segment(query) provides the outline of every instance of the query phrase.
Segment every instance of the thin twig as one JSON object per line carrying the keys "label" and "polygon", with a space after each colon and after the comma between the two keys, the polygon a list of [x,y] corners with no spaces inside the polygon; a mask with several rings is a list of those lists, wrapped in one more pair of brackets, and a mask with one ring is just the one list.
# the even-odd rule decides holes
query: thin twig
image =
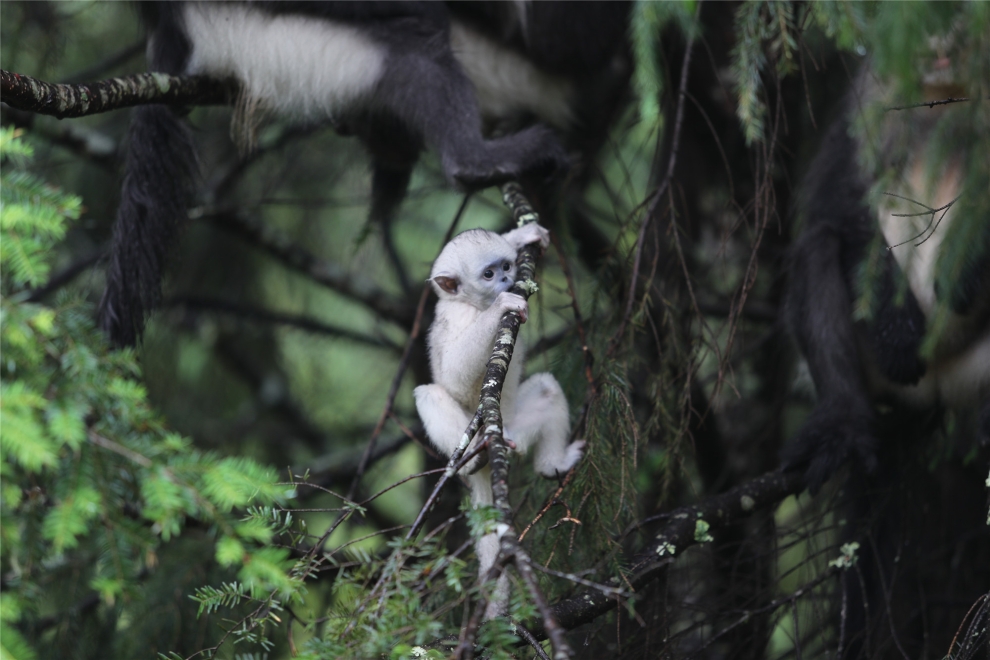
{"label": "thin twig", "polygon": [[513,624],[513,632],[518,635],[532,647],[540,660],[550,660],[550,658],[543,649],[539,641],[524,627],[518,624]]}
{"label": "thin twig", "polygon": [[[663,197],[671,183],[676,164],[683,121],[688,75],[694,41],[693,33],[688,39],[682,64],[677,103],[670,154],[666,172],[662,181],[652,195],[648,208],[638,233],[625,309],[620,323],[608,352],[611,353],[621,340],[632,313],[638,276],[647,229],[651,225],[659,202]],[[700,11],[702,3],[698,3],[696,14]]]}
{"label": "thin twig", "polygon": [[106,250],[99,250],[75,262],[51,277],[45,284],[33,289],[25,300],[26,302],[35,303],[39,302],[55,291],[68,284],[83,272],[98,263],[106,254]]}
{"label": "thin twig", "polygon": [[379,348],[385,348],[398,352],[401,347],[381,336],[377,337],[345,328],[324,323],[303,315],[286,314],[222,299],[193,296],[174,296],[163,301],[162,307],[183,307],[187,309],[206,311],[229,315],[240,319],[289,326],[310,332],[341,338]]}
{"label": "thin twig", "polygon": [[931,108],[939,106],[962,102],[967,102],[972,99],[963,97],[957,98],[953,97],[949,97],[945,99],[922,102],[901,106],[888,107],[883,110],[888,111],[897,111],[925,107]]}
{"label": "thin twig", "polygon": [[208,221],[238,236],[267,253],[290,268],[301,273],[314,282],[366,306],[384,318],[406,327],[412,326],[415,320],[415,311],[404,301],[398,300],[369,280],[350,273],[339,265],[319,258],[270,227],[248,219],[232,209],[203,207],[190,211],[189,218]]}
{"label": "thin twig", "polygon": [[[500,406],[501,391],[514,349],[521,322],[518,315],[510,312],[504,315],[497,330],[493,351],[486,368],[481,395],[481,426],[484,430],[484,439],[488,444],[493,503],[499,517],[499,557],[486,579],[496,578],[504,565],[510,562],[519,574],[540,614],[544,631],[551,642],[555,660],[563,660],[573,655],[563,629],[555,619],[533,573],[529,558],[512,527],[512,509],[509,500],[508,478],[509,468],[509,450],[503,435],[503,421]],[[530,297],[535,290],[533,279],[539,247],[534,244],[521,249],[517,262],[517,280],[511,291],[526,298]],[[518,226],[538,222],[538,217],[518,184],[510,182],[502,187],[503,201],[510,208]],[[456,655],[464,660],[472,656],[478,625],[480,604],[469,623],[462,632],[460,644]]]}

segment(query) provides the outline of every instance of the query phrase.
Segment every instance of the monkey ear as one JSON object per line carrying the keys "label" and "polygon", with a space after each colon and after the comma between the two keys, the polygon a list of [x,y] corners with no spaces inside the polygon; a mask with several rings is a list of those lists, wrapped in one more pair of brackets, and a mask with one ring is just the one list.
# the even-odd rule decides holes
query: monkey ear
{"label": "monkey ear", "polygon": [[457,293],[459,282],[456,278],[442,275],[434,277],[433,281],[444,291],[452,295]]}

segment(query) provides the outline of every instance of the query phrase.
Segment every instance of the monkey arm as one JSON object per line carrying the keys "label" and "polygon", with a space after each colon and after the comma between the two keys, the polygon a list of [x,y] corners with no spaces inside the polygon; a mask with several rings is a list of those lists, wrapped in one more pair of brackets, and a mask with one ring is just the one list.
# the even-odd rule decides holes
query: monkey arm
{"label": "monkey arm", "polygon": [[926,367],[919,353],[926,329],[926,319],[914,295],[909,289],[899,293],[894,277],[894,272],[898,265],[887,250],[877,286],[877,304],[872,317],[866,325],[875,363],[881,373],[895,383],[904,384],[916,384],[925,373]]}
{"label": "monkey arm", "polygon": [[789,323],[807,360],[817,391],[818,402],[799,432],[783,450],[784,467],[803,467],[809,488],[815,491],[846,461],[856,455],[869,470],[875,463],[876,441],[871,432],[873,413],[863,382],[855,331],[851,314],[851,295],[842,267],[842,241],[829,227],[820,225],[805,232],[797,243],[792,262],[791,285],[788,292],[787,313]]}
{"label": "monkey arm", "polygon": [[526,245],[538,242],[544,251],[549,245],[549,230],[534,222],[512,230],[501,235],[517,252]]}
{"label": "monkey arm", "polygon": [[490,307],[480,312],[469,304],[453,301],[442,301],[438,306],[437,320],[431,336],[444,338],[440,345],[433,345],[434,380],[441,385],[468,407],[476,406],[480,391],[480,385],[494,342],[495,334],[503,314],[508,311],[515,311],[525,317],[526,301],[516,294],[502,293]]}

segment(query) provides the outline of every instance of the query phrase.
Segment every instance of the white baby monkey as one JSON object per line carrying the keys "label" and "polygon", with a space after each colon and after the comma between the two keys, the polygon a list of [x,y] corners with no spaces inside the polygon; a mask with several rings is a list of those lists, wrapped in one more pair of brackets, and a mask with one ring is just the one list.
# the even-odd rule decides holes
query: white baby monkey
{"label": "white baby monkey", "polygon": [[[430,361],[434,384],[418,386],[414,392],[417,409],[432,443],[447,457],[456,449],[477,408],[488,358],[492,352],[499,321],[505,312],[516,312],[525,323],[528,312],[527,300],[507,291],[515,282],[517,252],[525,245],[538,242],[544,250],[549,244],[549,231],[533,222],[501,235],[480,228],[461,233],[445,246],[433,266],[430,281],[439,298],[428,338]],[[559,384],[550,373],[538,373],[520,383],[526,349],[519,335],[500,396],[505,438],[521,454],[535,444],[535,469],[547,478],[564,474],[582,458],[585,444],[582,440],[567,445],[570,428],[568,404]],[[475,506],[493,504],[489,468],[467,475],[479,461],[472,461],[462,471]],[[482,577],[492,567],[498,552],[498,537],[492,533],[481,538],[476,547]],[[501,578],[485,615],[489,617],[501,614],[507,597],[507,581]]]}

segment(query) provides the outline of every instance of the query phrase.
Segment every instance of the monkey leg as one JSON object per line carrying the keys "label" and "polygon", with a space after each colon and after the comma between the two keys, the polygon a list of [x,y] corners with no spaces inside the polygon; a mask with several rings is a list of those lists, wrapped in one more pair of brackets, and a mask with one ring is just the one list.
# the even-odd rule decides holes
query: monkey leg
{"label": "monkey leg", "polygon": [[448,179],[467,189],[477,189],[528,176],[548,177],[569,167],[568,155],[552,132],[544,126],[536,126],[497,139],[485,140],[482,134],[480,113],[473,84],[463,71],[448,47],[426,49],[421,43],[412,40],[407,44],[395,44],[396,51],[376,88],[374,103],[382,105],[420,136],[425,143],[438,151],[444,172]]}
{"label": "monkey leg", "polygon": [[567,445],[570,429],[568,406],[566,399],[557,381],[548,373],[540,373],[532,376],[520,385],[515,400],[514,410],[507,417],[507,437],[516,443],[517,452],[524,453],[535,444],[534,468],[542,475],[552,477],[565,473],[579,461],[583,454],[585,443],[580,441]]}
{"label": "monkey leg", "polygon": [[[474,506],[490,506],[494,503],[491,487],[491,469],[487,466],[473,474],[464,477],[471,493],[471,499]],[[499,536],[495,533],[490,533],[482,536],[475,542],[475,549],[479,564],[479,580],[485,580],[497,557],[500,545]],[[494,585],[494,589],[489,598],[485,613],[485,618],[490,619],[504,614],[508,603],[509,587],[507,572],[503,571]]]}
{"label": "monkey leg", "polygon": [[415,387],[414,398],[418,412],[430,441],[443,455],[449,457],[459,445],[463,434],[472,419],[459,403],[441,385],[431,384]]}

